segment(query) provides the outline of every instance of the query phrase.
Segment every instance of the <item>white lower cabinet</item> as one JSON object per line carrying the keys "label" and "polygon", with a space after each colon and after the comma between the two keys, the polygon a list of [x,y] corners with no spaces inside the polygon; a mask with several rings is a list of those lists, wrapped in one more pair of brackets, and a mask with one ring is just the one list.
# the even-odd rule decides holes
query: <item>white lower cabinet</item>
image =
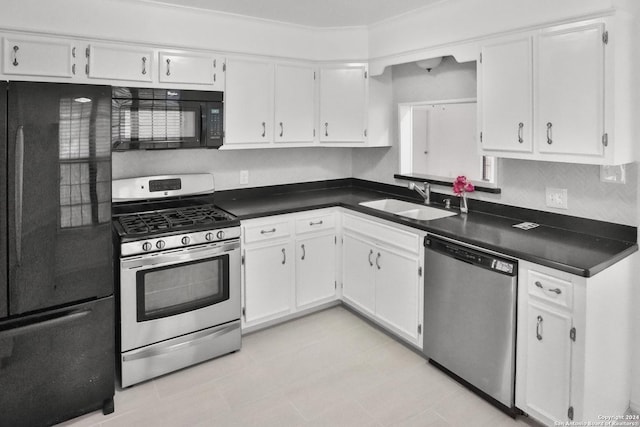
{"label": "white lower cabinet", "polygon": [[336,237],[334,231],[333,233],[296,239],[295,283],[296,299],[296,308],[308,307],[335,298],[336,290],[335,241]]}
{"label": "white lower cabinet", "polygon": [[562,420],[566,418],[570,407],[570,397],[571,349],[570,332],[572,325],[571,313],[555,309],[544,304],[529,302],[528,307],[528,328],[526,332],[527,346],[527,386],[526,390],[527,406],[552,419]]}
{"label": "white lower cabinet", "polygon": [[289,214],[242,221],[243,247],[243,329],[265,326],[287,318],[295,313],[329,303],[336,299],[336,242],[335,213],[331,210],[319,210],[297,214]]}
{"label": "white lower cabinet", "polygon": [[630,354],[631,329],[630,316],[631,284],[636,253],[589,278],[574,275],[524,261],[519,261],[519,273],[516,380],[516,406],[532,417],[550,426],[571,422],[579,423],[602,422],[599,416],[625,414],[629,404],[631,359]]}
{"label": "white lower cabinet", "polygon": [[343,219],[344,238],[343,251],[343,301],[413,345],[422,348],[422,343],[422,250],[420,233],[406,230],[402,227],[386,222],[379,222],[348,214],[344,214]]}
{"label": "white lower cabinet", "polygon": [[258,323],[286,315],[292,310],[291,293],[291,286],[293,275],[293,255],[292,244],[286,239],[258,247],[245,249],[244,255],[245,267],[245,292],[244,319],[247,324]]}
{"label": "white lower cabinet", "polygon": [[343,299],[350,304],[361,311],[369,314],[374,315],[375,311],[375,271],[373,267],[373,260],[375,256],[374,248],[371,242],[362,237],[345,233],[343,239]]}

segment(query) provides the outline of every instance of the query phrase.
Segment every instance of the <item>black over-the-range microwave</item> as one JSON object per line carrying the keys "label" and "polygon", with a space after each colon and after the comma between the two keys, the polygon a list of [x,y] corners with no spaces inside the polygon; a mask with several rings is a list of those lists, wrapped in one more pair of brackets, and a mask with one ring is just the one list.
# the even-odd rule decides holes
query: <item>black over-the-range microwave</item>
{"label": "black over-the-range microwave", "polygon": [[223,92],[120,87],[112,87],[112,122],[111,129],[112,151],[121,151],[145,149],[208,148],[219,148],[223,143],[224,136],[223,125]]}

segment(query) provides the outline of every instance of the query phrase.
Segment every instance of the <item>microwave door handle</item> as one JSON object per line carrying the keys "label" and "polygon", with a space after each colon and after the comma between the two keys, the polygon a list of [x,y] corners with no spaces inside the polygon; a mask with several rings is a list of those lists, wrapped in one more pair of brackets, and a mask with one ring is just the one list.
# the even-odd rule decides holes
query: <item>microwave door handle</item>
{"label": "microwave door handle", "polygon": [[24,133],[23,126],[19,126],[17,130],[15,149],[15,203],[14,207],[15,211],[15,234],[16,256],[17,264],[20,265],[22,253],[22,244],[23,200],[24,157]]}

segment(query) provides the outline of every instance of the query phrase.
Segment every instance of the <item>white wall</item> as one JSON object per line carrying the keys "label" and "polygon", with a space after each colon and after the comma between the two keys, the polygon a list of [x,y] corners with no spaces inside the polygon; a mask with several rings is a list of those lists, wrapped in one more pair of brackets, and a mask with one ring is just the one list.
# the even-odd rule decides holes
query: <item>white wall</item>
{"label": "white wall", "polygon": [[372,25],[369,29],[370,58],[379,58],[454,43],[525,27],[537,25],[611,9],[613,3],[620,3],[613,0],[484,0],[479,1],[459,0],[446,0],[383,22]]}
{"label": "white wall", "polygon": [[316,60],[348,60],[367,59],[367,28],[352,28],[321,30],[208,11],[124,0],[2,0],[0,15],[0,28],[54,33],[65,35],[133,42],[147,43],[155,45],[183,47]]}

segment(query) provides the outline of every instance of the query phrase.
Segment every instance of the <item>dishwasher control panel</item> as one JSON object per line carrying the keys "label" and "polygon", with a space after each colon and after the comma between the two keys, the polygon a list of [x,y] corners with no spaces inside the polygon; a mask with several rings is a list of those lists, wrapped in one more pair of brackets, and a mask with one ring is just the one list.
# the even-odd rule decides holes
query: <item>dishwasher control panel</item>
{"label": "dishwasher control panel", "polygon": [[437,252],[443,253],[459,260],[500,273],[513,276],[517,274],[517,263],[500,257],[495,255],[478,250],[432,236],[425,237],[425,246]]}

